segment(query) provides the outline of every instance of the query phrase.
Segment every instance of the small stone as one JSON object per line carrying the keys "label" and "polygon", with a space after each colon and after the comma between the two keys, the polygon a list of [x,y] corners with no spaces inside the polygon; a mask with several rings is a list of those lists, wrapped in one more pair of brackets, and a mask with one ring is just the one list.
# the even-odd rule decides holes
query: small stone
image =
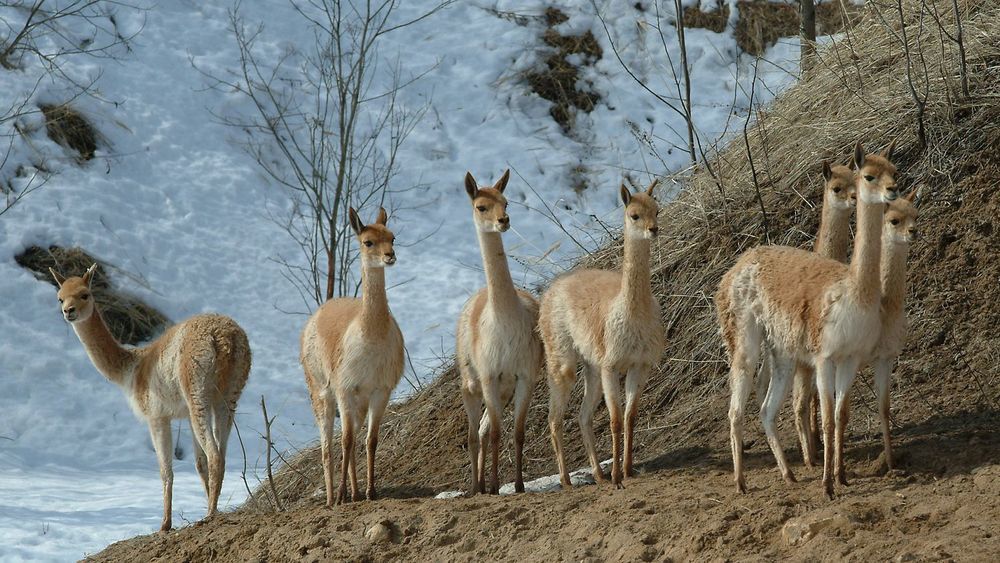
{"label": "small stone", "polygon": [[782,535],[786,543],[793,546],[802,544],[815,536],[823,530],[832,528],[841,531],[846,531],[852,528],[850,520],[844,516],[839,514],[822,518],[815,515],[807,515],[787,521],[782,529]]}
{"label": "small stone", "polygon": [[365,533],[366,538],[367,538],[374,543],[389,543],[392,539],[392,533],[391,522],[386,520],[375,524],[368,529]]}

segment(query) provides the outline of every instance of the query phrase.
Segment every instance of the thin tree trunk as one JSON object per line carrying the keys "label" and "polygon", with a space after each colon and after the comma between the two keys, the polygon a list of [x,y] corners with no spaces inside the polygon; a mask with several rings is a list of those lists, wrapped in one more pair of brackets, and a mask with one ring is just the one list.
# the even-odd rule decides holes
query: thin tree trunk
{"label": "thin tree trunk", "polygon": [[815,59],[816,24],[814,0],[799,0],[800,14],[800,38],[801,42],[800,53],[800,67],[803,74],[813,67]]}

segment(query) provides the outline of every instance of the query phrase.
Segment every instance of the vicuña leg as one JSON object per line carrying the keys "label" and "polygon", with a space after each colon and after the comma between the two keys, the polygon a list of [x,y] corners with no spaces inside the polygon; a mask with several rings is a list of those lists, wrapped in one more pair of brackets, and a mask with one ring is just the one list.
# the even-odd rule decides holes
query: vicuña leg
{"label": "vicu\u00f1a leg", "polygon": [[602,389],[599,371],[595,366],[585,365],[583,370],[584,380],[584,394],[579,416],[579,424],[584,444],[592,469],[594,479],[599,484],[607,482],[607,479],[602,471],[596,449],[596,439],[593,420],[594,413],[602,398]]}
{"label": "vicu\u00f1a leg", "polygon": [[334,484],[333,439],[333,427],[336,414],[336,407],[334,401],[327,396],[314,398],[313,404],[314,414],[320,434],[322,461],[327,499],[326,503],[328,507],[333,507],[336,501]]}
{"label": "vicu\u00f1a leg", "polygon": [[882,428],[885,462],[888,470],[893,470],[893,465],[892,448],[890,434],[890,400],[889,396],[892,367],[892,360],[884,359],[879,358],[874,364],[875,380],[875,384]]}
{"label": "vicu\u00f1a leg", "polygon": [[777,433],[776,422],[777,414],[786,399],[793,368],[792,360],[779,353],[768,351],[766,355],[771,356],[771,380],[760,411],[761,420],[770,447],[776,459],[779,470],[787,483],[795,483],[795,478],[789,467]]}
{"label": "vicu\u00f1a leg", "polygon": [[172,438],[169,418],[157,418],[149,421],[149,428],[153,445],[159,462],[159,470],[163,488],[163,515],[160,530],[167,531],[171,529],[172,523],[172,490],[173,476],[171,455],[172,451]]}
{"label": "vicu\u00f1a leg", "polygon": [[352,502],[360,501],[360,490],[358,485],[357,472],[357,462],[358,454],[357,452],[360,434],[363,423],[368,414],[368,408],[369,404],[368,397],[362,397],[357,399],[357,408],[350,413],[354,417],[353,422],[353,427],[355,435],[352,441],[352,449],[350,457],[349,473],[351,488],[351,498]]}
{"label": "vicu\u00f1a leg", "polygon": [[833,472],[834,432],[835,428],[834,411],[836,368],[833,362],[827,359],[821,359],[816,366],[816,378],[820,407],[821,421],[823,433],[823,475],[822,480],[826,496],[831,500],[834,496]]}
{"label": "vicu\u00f1a leg", "polygon": [[467,443],[470,462],[470,469],[471,473],[467,495],[471,496],[481,491],[479,485],[479,459],[480,441],[478,433],[478,423],[482,410],[482,401],[480,389],[471,389],[463,384],[462,389],[462,397],[468,421]]}
{"label": "vicu\u00f1a leg", "polygon": [[376,499],[375,476],[374,462],[377,448],[380,425],[389,399],[389,394],[381,391],[377,391],[372,395],[369,406],[368,431],[367,437],[366,452],[367,469],[366,476],[366,499],[371,501]]}
{"label": "vicu\u00f1a leg", "polygon": [[849,419],[850,401],[850,390],[859,367],[859,362],[850,358],[837,366],[835,389],[836,394],[835,403],[836,418],[835,437],[835,446],[836,476],[839,483],[843,485],[848,485],[844,459],[844,436]]}
{"label": "vicu\u00f1a leg", "polygon": [[481,416],[478,433],[478,438],[480,445],[478,459],[478,491],[481,495],[486,493],[486,471],[488,466],[487,461],[487,457],[489,446],[490,420],[489,413],[484,409]]}
{"label": "vicu\u00f1a leg", "polygon": [[562,488],[571,488],[571,483],[565,460],[563,449],[563,422],[565,410],[567,405],[575,378],[575,366],[560,362],[551,356],[548,360],[549,410],[548,418],[551,440],[559,471]]}
{"label": "vicu\u00f1a leg", "polygon": [[210,422],[212,412],[208,405],[210,398],[195,393],[188,401],[189,414],[193,431],[205,454],[208,468],[209,484],[208,506],[207,517],[214,516],[217,510],[218,499],[221,491],[221,479],[224,468],[220,466],[219,449]]}
{"label": "vicu\u00f1a leg", "polygon": [[193,425],[191,425],[192,437],[192,443],[195,456],[196,468],[203,485],[207,499],[210,494],[207,458],[198,438],[196,437]]}
{"label": "vicu\u00f1a leg", "polygon": [[337,401],[342,423],[341,436],[341,450],[342,456],[341,460],[340,483],[335,502],[340,505],[345,502],[349,502],[347,495],[347,484],[350,461],[352,459],[354,451],[354,443],[356,436],[356,429],[354,423],[354,418],[351,414],[356,407],[347,396],[338,396]]}
{"label": "vicu\u00f1a leg", "polygon": [[622,454],[623,450],[623,413],[619,378],[619,374],[606,367],[602,367],[601,372],[602,386],[606,405],[609,411],[610,425],[612,436],[612,448],[613,454],[611,483],[618,488],[623,488]]}
{"label": "vicu\u00f1a leg", "polygon": [[488,490],[489,494],[499,494],[499,482],[498,471],[501,425],[501,420],[503,405],[497,385],[497,378],[488,377],[482,382],[485,407],[489,422],[489,438],[492,464],[490,470],[489,486]]}
{"label": "vicu\u00f1a leg", "polygon": [[638,412],[639,400],[647,382],[650,371],[647,367],[630,369],[627,374],[625,382],[624,448],[624,475],[629,478],[634,477],[633,463],[634,431]]}
{"label": "vicu\u00f1a leg", "polygon": [[793,394],[796,428],[804,463],[808,467],[815,466],[816,444],[813,443],[812,424],[810,419],[814,412],[811,408],[814,392],[813,369],[808,366],[800,363],[796,365],[793,386]]}
{"label": "vicu\u00f1a leg", "polygon": [[523,455],[526,419],[532,391],[532,384],[535,380],[534,373],[530,376],[521,375],[517,379],[513,398],[514,408],[514,442],[515,464],[515,492],[520,493],[524,492],[523,469]]}
{"label": "vicu\u00f1a leg", "polygon": [[745,327],[744,332],[733,344],[730,372],[730,383],[731,397],[729,415],[731,430],[730,434],[732,454],[734,466],[734,478],[739,492],[743,493],[747,492],[743,466],[743,435],[746,404],[752,389],[753,375],[759,361],[762,332],[758,326]]}

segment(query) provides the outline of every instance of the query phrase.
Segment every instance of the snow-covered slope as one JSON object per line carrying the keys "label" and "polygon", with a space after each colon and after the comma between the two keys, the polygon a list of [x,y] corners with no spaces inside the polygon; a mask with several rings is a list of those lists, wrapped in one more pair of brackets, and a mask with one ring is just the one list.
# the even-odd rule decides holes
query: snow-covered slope
{"label": "snow-covered slope", "polygon": [[[70,66],[77,77],[100,76],[100,93],[114,105],[82,97],[77,104],[110,142],[92,162],[77,167],[63,149],[46,138],[40,114],[21,119],[31,143],[17,141],[0,177],[10,179],[15,166],[44,160],[57,174],[0,219],[0,559],[69,559],[97,549],[110,541],[156,529],[160,512],[160,481],[145,426],[134,418],[120,392],[95,372],[69,326],[61,318],[52,288],[15,264],[13,256],[31,245],[79,246],[147,283],[120,274],[112,280],[177,320],[209,310],[232,316],[248,331],[254,353],[253,369],[237,413],[253,487],[262,462],[260,396],[266,395],[279,448],[290,451],[315,439],[316,434],[298,358],[298,334],[306,317],[285,312],[303,308],[273,257],[295,255],[295,248],[268,212],[288,205],[285,194],[267,181],[211,114],[233,110],[234,98],[207,88],[205,78],[191,65],[219,73],[236,66],[237,50],[226,19],[230,1],[152,3],[144,15],[118,10],[119,26],[142,31],[119,61],[75,58]],[[432,107],[402,149],[400,186],[425,185],[398,195],[400,211],[389,223],[397,233],[399,263],[388,273],[390,304],[403,329],[415,370],[408,377],[425,382],[452,348],[454,320],[464,300],[484,282],[462,178],[469,169],[483,182],[495,180],[507,166],[517,171],[508,189],[513,227],[505,238],[517,282],[529,286],[566,267],[578,248],[539,210],[548,205],[570,229],[593,228],[595,218],[617,225],[617,185],[626,174],[640,182],[687,165],[684,143],[684,120],[641,89],[623,71],[589,2],[559,2],[571,19],[558,28],[565,33],[593,30],[606,55],[581,73],[603,99],[591,114],[581,115],[571,138],[549,117],[549,103],[530,92],[520,75],[543,60],[541,18],[498,18],[496,11],[538,16],[547,4],[529,0],[522,2],[458,2],[430,18],[387,36],[382,53],[412,69],[434,68],[402,93],[402,102]],[[705,143],[741,123],[747,107],[752,58],[739,60],[733,35],[690,29],[687,38],[693,80],[695,121]],[[612,0],[601,6],[623,60],[655,89],[668,94],[673,85],[658,33],[645,23],[653,14],[636,10],[633,2]],[[247,22],[265,22],[261,43],[276,52],[310,36],[299,16],[283,2],[242,3]],[[175,461],[175,523],[202,517],[205,503],[189,454]],[[756,102],[764,103],[794,78],[797,42],[775,46],[759,69],[768,88],[758,88]],[[30,89],[43,71],[35,63],[23,71],[3,71],[2,108]],[[245,497],[239,475],[244,458],[233,434],[223,501],[232,507]],[[657,138],[667,169],[633,138],[631,123]],[[65,101],[65,84],[45,81],[32,98],[33,103]],[[575,168],[582,165],[589,188],[580,196],[570,188]],[[401,2],[398,18],[413,17],[422,2]],[[676,50],[673,28],[664,22],[664,39]],[[181,447],[189,453],[190,430],[182,424]],[[10,10],[1,15],[14,26],[24,13]],[[397,395],[413,391],[403,382]]]}

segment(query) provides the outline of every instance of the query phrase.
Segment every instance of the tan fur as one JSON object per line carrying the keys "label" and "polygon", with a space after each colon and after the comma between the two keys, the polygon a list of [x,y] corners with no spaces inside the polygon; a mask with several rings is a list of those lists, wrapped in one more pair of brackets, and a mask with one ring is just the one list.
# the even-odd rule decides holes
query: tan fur
{"label": "tan fur", "polygon": [[170,328],[148,346],[140,348],[124,348],[113,338],[94,303],[89,285],[96,265],[83,276],[64,279],[53,270],[53,275],[60,286],[58,294],[64,315],[71,323],[96,368],[111,381],[122,387],[134,412],[147,421],[159,462],[164,492],[164,512],[160,530],[170,530],[173,473],[171,456],[173,449],[170,420],[187,417],[191,422],[197,467],[208,498],[208,517],[215,515],[224,474],[226,447],[236,405],[249,374],[251,354],[246,334],[232,319],[219,315],[198,315]]}
{"label": "tan fur", "polygon": [[[893,464],[889,422],[889,399],[888,395],[892,364],[902,351],[906,341],[907,323],[904,308],[906,289],[906,259],[909,245],[916,233],[917,210],[914,200],[917,191],[911,191],[908,195],[889,203],[884,217],[882,251],[880,266],[880,275],[882,299],[881,316],[882,331],[870,364],[874,367],[876,393],[883,433],[884,456],[886,468],[892,470]],[[817,417],[819,409],[813,384],[813,369],[807,366],[797,371],[793,395],[801,444],[807,465],[811,465],[811,456],[819,447],[818,424],[809,424]]]}
{"label": "tan fur", "polygon": [[[612,483],[620,487],[623,475],[632,476],[633,435],[639,399],[650,373],[662,356],[665,340],[659,305],[651,290],[649,261],[650,241],[657,231],[657,205],[651,194],[655,181],[645,193],[632,194],[622,185],[621,193],[625,208],[624,246],[625,259],[622,273],[597,270],[578,270],[556,280],[542,297],[539,325],[546,352],[550,398],[549,425],[563,487],[571,486],[562,448],[563,415],[574,382],[577,363],[584,364],[585,390],[580,416],[580,425],[595,479],[605,480],[596,452],[592,418],[602,392],[610,413],[613,448]],[[623,416],[620,395],[620,379],[625,376],[625,411]]]}
{"label": "tan fur", "polygon": [[[300,357],[320,435],[328,506],[347,501],[347,476],[351,478],[351,500],[358,500],[355,444],[363,419],[367,416],[367,478],[366,499],[375,499],[374,459],[377,447],[379,427],[392,391],[402,377],[404,356],[402,334],[389,309],[385,291],[385,267],[395,263],[394,234],[384,226],[388,216],[382,208],[375,224],[363,225],[354,210],[350,208],[350,217],[361,251],[362,273],[362,295],[360,299],[340,298],[327,301],[308,320],[300,339],[301,349]],[[339,410],[342,423],[342,456],[340,485],[335,498],[332,459],[334,418]]]}
{"label": "tan fur", "polygon": [[[510,224],[504,192],[509,176],[509,170],[491,187],[480,187],[470,173],[466,174],[465,185],[470,201],[486,275],[487,287],[474,294],[466,303],[459,318],[456,333],[456,355],[462,382],[462,397],[468,420],[468,443],[471,472],[469,494],[486,491],[486,440],[490,441],[492,457],[489,492],[495,494],[499,492],[498,464],[502,409],[513,399],[514,416],[515,492],[523,492],[523,451],[526,417],[532,394],[543,362],[542,345],[537,331],[538,303],[528,292],[516,288],[511,277],[500,233],[507,231]],[[475,430],[479,419],[479,433]]]}
{"label": "tan fur", "polygon": [[[824,162],[824,202],[822,207],[821,220],[815,243],[814,250],[817,254],[843,263],[847,262],[850,237],[850,221],[856,197],[856,178],[853,170],[843,165],[830,166]],[[793,386],[793,402],[796,415],[796,428],[805,465],[812,467],[819,446],[818,397],[814,392],[814,371],[808,363],[796,362]],[[770,375],[761,378],[762,382],[769,381]],[[763,394],[758,394],[758,399],[763,400]]]}
{"label": "tan fur", "polygon": [[771,359],[771,382],[761,415],[772,451],[785,478],[793,482],[772,421],[784,398],[795,361],[807,362],[816,367],[825,437],[823,484],[826,494],[832,498],[834,465],[839,482],[847,483],[843,462],[843,436],[848,414],[847,395],[860,363],[871,354],[881,332],[879,269],[884,202],[896,198],[895,169],[886,156],[864,155],[859,142],[855,150],[855,160],[858,171],[858,233],[850,266],[811,253],[785,247],[759,247],[747,252],[723,278],[718,298],[721,330],[731,359],[731,438],[735,478],[740,492],[747,490],[742,471],[742,438],[743,412],[761,343],[766,338]]}

